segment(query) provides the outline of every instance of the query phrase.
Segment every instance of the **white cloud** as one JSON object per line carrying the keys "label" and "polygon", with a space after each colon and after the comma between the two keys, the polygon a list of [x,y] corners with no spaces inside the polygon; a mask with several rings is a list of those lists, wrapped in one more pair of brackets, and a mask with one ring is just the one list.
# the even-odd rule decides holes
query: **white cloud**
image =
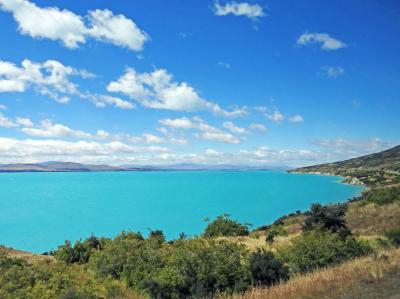
{"label": "white cloud", "polygon": [[263,113],[268,111],[268,108],[264,106],[256,106],[252,108],[256,111],[261,112]]}
{"label": "white cloud", "polygon": [[33,38],[43,38],[53,40],[60,40],[65,47],[73,49],[86,42],[88,38],[93,38],[97,40],[138,51],[142,49],[144,43],[149,40],[148,35],[137,27],[137,25],[131,20],[122,15],[115,15],[110,11],[106,9],[102,10],[89,11],[87,16],[83,17],[65,9],[61,10],[56,7],[48,7],[42,8],[26,0],[0,0],[0,8],[5,11],[12,13],[15,20],[18,24],[20,32]]}
{"label": "white cloud", "polygon": [[[240,139],[231,134],[213,126],[212,126],[199,117],[196,116],[191,119],[185,117],[174,119],[162,119],[158,121],[165,126],[170,128],[177,129],[187,130],[192,129],[200,131],[194,135],[195,137],[202,140],[215,141],[236,144],[240,143]],[[245,128],[236,127],[233,123],[229,122],[224,122],[223,126],[228,129],[232,132],[242,134],[246,132]]]}
{"label": "white cloud", "polygon": [[17,126],[17,124],[15,123],[7,117],[5,116],[1,113],[0,114],[0,127],[11,128]]}
{"label": "white cloud", "polygon": [[88,17],[90,26],[87,31],[89,35],[101,41],[108,42],[118,46],[126,47],[132,50],[138,51],[142,50],[143,44],[149,40],[149,36],[144,31],[140,30],[134,22],[123,15],[115,15],[109,10],[100,10],[98,9],[94,11],[89,11],[89,15]]}
{"label": "white cloud", "polygon": [[304,121],[304,118],[300,115],[294,115],[290,117],[289,116],[289,121],[293,123],[299,123]]}
{"label": "white cloud", "polygon": [[28,135],[32,136],[45,138],[64,137],[69,137],[85,139],[92,138],[92,136],[88,133],[84,132],[80,130],[74,130],[68,127],[61,124],[56,124],[49,120],[41,121],[39,126],[35,127],[29,126],[22,128],[21,131]]}
{"label": "white cloud", "polygon": [[247,131],[245,128],[236,126],[233,122],[228,121],[223,123],[223,127],[227,129],[233,133],[239,134],[243,134],[248,132]]}
{"label": "white cloud", "polygon": [[123,100],[117,97],[106,95],[94,95],[91,94],[87,95],[83,95],[83,97],[87,97],[88,98],[99,108],[103,108],[107,106],[114,106],[121,109],[134,109],[135,105],[132,103],[125,100]]}
{"label": "white cloud", "polygon": [[239,2],[234,2],[234,1],[226,3],[225,5],[221,5],[217,0],[214,4],[214,11],[215,15],[220,16],[225,16],[231,14],[237,16],[243,16],[247,17],[251,19],[256,19],[260,17],[263,17],[264,15],[263,7],[257,4],[252,4],[245,2],[237,3]]}
{"label": "white cloud", "polygon": [[211,157],[219,157],[223,156],[223,153],[213,149],[206,149],[205,154],[206,156]]}
{"label": "white cloud", "polygon": [[2,104],[0,104],[0,110],[6,110],[7,108],[7,106]]}
{"label": "white cloud", "polygon": [[173,76],[164,69],[158,69],[150,73],[138,73],[132,68],[128,68],[125,73],[116,81],[110,82],[107,87],[107,91],[112,92],[118,92],[126,95],[142,104],[143,106],[156,109],[162,109],[192,112],[202,110],[208,110],[216,114],[230,117],[243,116],[247,112],[242,108],[238,108],[232,111],[227,111],[223,109],[217,104],[203,99],[192,86],[185,82],[177,82],[173,80]]}
{"label": "white cloud", "polygon": [[158,131],[163,134],[167,134],[168,133],[168,129],[167,129],[164,127],[161,127],[157,128],[157,130]]}
{"label": "white cloud", "polygon": [[254,123],[250,124],[250,129],[255,130],[257,130],[263,132],[267,131],[267,128],[262,124],[257,123]]}
{"label": "white cloud", "polygon": [[49,97],[59,103],[66,103],[70,101],[70,96],[74,96],[91,101],[99,108],[103,108],[107,106],[114,106],[123,109],[131,109],[136,108],[134,104],[128,101],[110,95],[94,94],[87,92],[84,93],[79,90],[78,85],[71,81],[70,77],[75,76],[85,79],[94,77],[95,75],[83,69],[79,69],[64,65],[58,61],[52,60],[48,60],[42,63],[37,63],[26,59],[21,62],[21,68],[12,63],[5,61],[0,61],[0,92],[23,92],[30,88],[38,93]]}
{"label": "white cloud", "polygon": [[147,133],[143,134],[143,135],[145,139],[145,142],[150,144],[154,143],[159,144],[166,142],[160,137],[152,134]]}
{"label": "white cloud", "polygon": [[165,126],[176,129],[191,129],[195,127],[195,124],[189,119],[185,117],[181,117],[183,118],[172,119],[168,118],[159,120],[159,123]]}
{"label": "white cloud", "polygon": [[373,138],[369,139],[359,140],[340,138],[334,139],[316,139],[312,141],[312,143],[321,147],[325,150],[342,159],[345,158],[350,158],[364,155],[384,150],[394,146],[398,145],[398,141],[396,142],[382,140],[378,138]]}
{"label": "white cloud", "polygon": [[34,126],[33,121],[32,123],[31,119],[27,118],[17,117],[16,119],[16,123],[25,127],[30,127]]}
{"label": "white cloud", "polygon": [[216,141],[225,143],[238,144],[240,143],[240,139],[239,139],[236,137],[229,133],[221,132],[213,132],[207,131],[199,134],[195,134],[198,139],[212,141]]}
{"label": "white cloud", "polygon": [[324,50],[337,50],[348,46],[343,42],[330,36],[329,34],[323,33],[310,33],[306,32],[301,35],[297,40],[297,44],[306,46],[307,45],[316,43],[320,43],[321,45],[321,49]]}
{"label": "white cloud", "polygon": [[26,59],[21,62],[21,67],[17,67],[15,64],[5,61],[0,61],[0,92],[24,92],[31,85],[38,93],[50,96],[52,98],[61,102],[65,102],[70,99],[60,94],[78,94],[77,85],[69,80],[69,76],[83,76],[82,71],[62,64],[60,62],[53,60],[48,60],[43,63],[36,63]]}
{"label": "white cloud", "polygon": [[284,120],[284,117],[282,113],[281,113],[277,110],[276,110],[272,113],[266,113],[265,116],[270,120],[274,122],[280,122]]}
{"label": "white cloud", "polygon": [[168,141],[173,144],[182,145],[186,145],[188,144],[188,140],[184,138],[180,138],[171,137]]}
{"label": "white cloud", "polygon": [[343,74],[344,74],[344,70],[342,67],[328,66],[325,66],[321,67],[321,73],[318,73],[325,76],[329,78],[335,78]]}

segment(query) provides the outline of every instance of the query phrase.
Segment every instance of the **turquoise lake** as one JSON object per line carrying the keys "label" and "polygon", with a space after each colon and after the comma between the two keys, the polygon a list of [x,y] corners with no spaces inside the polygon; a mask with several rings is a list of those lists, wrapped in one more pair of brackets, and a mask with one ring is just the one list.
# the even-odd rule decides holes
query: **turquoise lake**
{"label": "turquoise lake", "polygon": [[169,240],[175,238],[183,231],[188,235],[200,234],[206,226],[204,220],[207,216],[213,218],[223,213],[229,213],[235,219],[253,224],[253,227],[271,223],[282,215],[296,211],[308,209],[312,203],[338,203],[360,194],[363,187],[339,184],[341,178],[304,174],[291,174],[281,171],[154,171],[150,172],[103,172],[45,173],[0,173],[0,244],[23,250],[27,250],[39,253],[51,250],[64,243],[66,239],[74,241],[94,234],[98,236],[113,236],[122,230],[140,231],[146,235],[150,229],[162,229]]}

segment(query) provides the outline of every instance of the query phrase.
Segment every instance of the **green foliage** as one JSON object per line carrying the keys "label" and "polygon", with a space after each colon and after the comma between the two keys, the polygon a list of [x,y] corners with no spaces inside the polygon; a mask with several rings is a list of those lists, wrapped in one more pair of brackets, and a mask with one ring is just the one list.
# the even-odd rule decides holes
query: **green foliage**
{"label": "green foliage", "polygon": [[266,242],[269,243],[273,243],[275,237],[280,236],[287,236],[288,234],[286,230],[284,229],[282,225],[272,225],[266,232]]}
{"label": "green foliage", "polygon": [[304,273],[320,268],[340,263],[352,258],[368,254],[372,251],[371,247],[367,244],[356,240],[354,237],[350,236],[343,238],[336,233],[320,230],[312,230],[294,239],[291,246],[280,249],[279,253],[282,259],[286,261],[291,267],[292,271]]}
{"label": "green foliage", "polygon": [[207,238],[213,237],[228,236],[245,236],[249,235],[248,225],[243,225],[236,221],[229,218],[229,215],[225,214],[218,216],[212,223],[208,224],[203,235]]}
{"label": "green foliage", "polygon": [[319,204],[312,204],[310,211],[306,213],[307,217],[303,224],[303,231],[307,232],[316,229],[320,229],[330,231],[339,234],[342,238],[346,238],[347,236],[351,235],[351,232],[346,225],[345,220],[346,205],[332,205],[322,206]]}
{"label": "green foliage", "polygon": [[272,252],[259,249],[250,255],[249,262],[250,270],[254,286],[255,285],[264,285],[269,286],[280,281],[289,279],[289,271],[288,267],[284,265],[282,261],[276,258]]}
{"label": "green foliage", "polygon": [[388,229],[385,233],[385,236],[392,244],[396,246],[400,246],[400,228],[390,228],[392,229]]}
{"label": "green foliage", "polygon": [[400,202],[400,187],[392,187],[388,188],[384,188],[372,189],[364,194],[363,195],[361,199],[366,203],[374,203],[378,205],[383,205],[390,204],[396,202]]}
{"label": "green foliage", "polygon": [[102,242],[103,243],[107,241],[104,239],[99,239],[94,236],[92,236],[84,241],[78,240],[73,247],[69,241],[66,241],[64,245],[59,246],[57,250],[51,253],[53,255],[58,259],[68,264],[77,263],[83,264],[88,262],[90,257],[95,250],[101,250],[102,246]]}
{"label": "green foliage", "polygon": [[36,262],[32,264],[20,259],[7,256],[4,252],[0,252],[0,298],[30,298],[34,299],[39,298],[83,298],[87,299],[94,298],[105,298],[113,294],[117,295],[130,294],[121,284],[115,281],[105,280],[96,280],[90,273],[86,271],[82,265],[68,265],[54,261],[48,261]]}
{"label": "green foliage", "polygon": [[150,234],[149,238],[145,239],[137,238],[125,233],[106,244],[103,250],[95,252],[89,262],[90,268],[101,278],[110,277],[124,281],[127,285],[138,291],[145,291],[154,298],[208,297],[218,292],[224,292],[231,293],[235,291],[244,291],[250,283],[248,267],[243,261],[247,260],[248,253],[244,246],[232,242],[201,239],[179,240],[169,243],[160,243],[154,234]]}

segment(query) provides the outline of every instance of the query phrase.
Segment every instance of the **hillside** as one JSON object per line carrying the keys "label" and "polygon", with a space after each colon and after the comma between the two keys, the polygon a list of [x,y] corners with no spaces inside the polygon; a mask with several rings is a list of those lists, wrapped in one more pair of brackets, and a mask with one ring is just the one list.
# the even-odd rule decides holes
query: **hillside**
{"label": "hillside", "polygon": [[312,173],[334,175],[339,175],[346,178],[345,182],[352,183],[361,183],[370,186],[383,186],[396,184],[400,184],[400,145],[390,149],[380,152],[364,156],[343,161],[299,168],[290,171],[292,172],[301,173]]}

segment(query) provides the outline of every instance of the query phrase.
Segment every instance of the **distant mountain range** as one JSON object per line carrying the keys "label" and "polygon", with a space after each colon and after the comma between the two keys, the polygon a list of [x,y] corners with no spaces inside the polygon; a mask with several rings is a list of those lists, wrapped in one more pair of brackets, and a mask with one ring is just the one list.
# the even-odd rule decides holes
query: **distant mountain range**
{"label": "distant mountain range", "polygon": [[308,173],[317,173],[343,176],[347,178],[346,182],[353,183],[362,183],[371,186],[387,185],[400,184],[400,145],[390,149],[380,152],[364,156],[343,161],[293,169],[289,172]]}
{"label": "distant mountain range", "polygon": [[8,164],[0,165],[0,172],[89,172],[112,171],[147,171],[190,170],[258,170],[279,169],[286,170],[290,168],[286,166],[276,166],[272,167],[266,166],[253,166],[221,164],[222,165],[209,165],[185,163],[186,164],[162,165],[128,165],[118,166],[100,165],[84,164],[71,162],[49,161],[48,162],[25,164],[20,163],[14,164]]}

